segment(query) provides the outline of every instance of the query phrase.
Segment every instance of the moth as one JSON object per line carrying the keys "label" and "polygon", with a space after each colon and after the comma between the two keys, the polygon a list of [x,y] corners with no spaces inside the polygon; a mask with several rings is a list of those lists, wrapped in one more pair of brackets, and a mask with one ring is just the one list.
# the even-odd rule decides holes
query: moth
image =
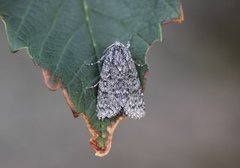
{"label": "moth", "polygon": [[126,46],[118,41],[117,41],[112,44],[103,52],[103,56],[101,58],[97,63],[102,63],[102,69],[100,73],[100,79],[98,83],[98,89],[96,110],[98,119],[102,120],[106,118],[111,118],[118,115],[125,115],[131,118],[135,119],[139,119],[145,116],[145,106],[143,94],[140,81],[138,75],[136,68],[129,49],[130,45],[129,42]]}

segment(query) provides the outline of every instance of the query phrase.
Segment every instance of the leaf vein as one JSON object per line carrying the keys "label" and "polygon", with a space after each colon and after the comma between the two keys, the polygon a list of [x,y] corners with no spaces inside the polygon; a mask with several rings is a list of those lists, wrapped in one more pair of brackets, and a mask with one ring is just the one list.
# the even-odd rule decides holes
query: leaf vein
{"label": "leaf vein", "polygon": [[41,44],[40,45],[39,57],[39,61],[41,60],[45,44],[47,40],[51,34],[51,33],[53,30],[53,29],[55,26],[57,19],[56,19],[59,13],[61,8],[62,8],[64,4],[67,0],[62,0],[61,4],[60,4],[55,13],[53,17],[52,22],[50,28],[46,34],[46,35],[43,40]]}
{"label": "leaf vein", "polygon": [[172,6],[169,1],[163,1],[163,3],[164,3],[169,7],[176,13],[178,13],[177,9]]}
{"label": "leaf vein", "polygon": [[92,9],[91,7],[91,11],[92,11],[103,16],[104,17],[106,17],[116,21],[120,24],[129,32],[137,36],[144,42],[149,46],[150,45],[139,33],[135,32],[128,27],[121,21],[118,19],[111,16],[105,15],[105,14],[101,12],[96,10],[97,9]]}
{"label": "leaf vein", "polygon": [[56,67],[53,73],[51,74],[54,75],[56,73],[59,68],[61,63],[66,51],[74,36],[78,31],[78,30],[80,26],[80,24],[79,24],[76,29],[72,32],[64,46],[63,49],[60,54],[59,58],[57,62]]}
{"label": "leaf vein", "polygon": [[33,3],[33,0],[30,0],[27,7],[25,12],[23,16],[21,17],[21,21],[16,30],[15,36],[14,39],[14,43],[15,41],[16,40],[18,35],[21,30],[25,20],[30,11],[30,9]]}

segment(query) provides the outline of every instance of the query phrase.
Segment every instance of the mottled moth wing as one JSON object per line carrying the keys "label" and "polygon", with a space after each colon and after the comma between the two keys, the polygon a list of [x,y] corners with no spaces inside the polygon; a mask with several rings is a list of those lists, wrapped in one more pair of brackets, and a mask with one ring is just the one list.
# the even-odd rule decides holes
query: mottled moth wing
{"label": "mottled moth wing", "polygon": [[130,117],[135,119],[143,117],[145,113],[145,106],[143,98],[143,94],[141,88],[140,81],[138,77],[137,71],[133,61],[128,47],[119,42],[115,42],[105,50],[104,54],[102,58],[103,62],[102,69],[100,76],[99,86],[97,100],[97,116],[99,119],[110,118],[120,114],[124,114]]}
{"label": "mottled moth wing", "polygon": [[132,88],[130,89],[129,90],[129,96],[127,101],[124,107],[124,113],[129,117],[135,119],[139,119],[145,116],[145,104],[143,94],[141,87],[140,80],[139,80],[135,65],[133,61],[132,61],[130,62],[129,63],[129,71],[128,84],[128,88]]}
{"label": "mottled moth wing", "polygon": [[[111,67],[110,62],[105,60],[103,63],[102,70],[100,77],[98,92],[97,101],[97,116],[99,119],[110,118],[117,115],[121,109],[121,107],[119,103],[118,102],[118,96],[116,96],[117,85],[117,81],[115,80],[110,80],[113,78],[113,74],[110,74],[111,70],[112,71]],[[104,58],[107,59],[109,59],[109,57]]]}

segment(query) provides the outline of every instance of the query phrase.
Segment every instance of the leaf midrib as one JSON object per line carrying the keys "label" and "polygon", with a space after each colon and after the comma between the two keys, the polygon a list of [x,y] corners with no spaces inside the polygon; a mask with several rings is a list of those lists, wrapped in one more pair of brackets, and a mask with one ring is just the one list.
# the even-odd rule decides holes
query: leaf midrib
{"label": "leaf midrib", "polygon": [[98,58],[97,54],[96,43],[94,36],[92,27],[90,21],[89,12],[88,7],[87,0],[82,0],[83,4],[83,9],[85,16],[85,20],[87,24],[87,26],[89,33],[92,43],[94,50],[94,52],[97,58]]}

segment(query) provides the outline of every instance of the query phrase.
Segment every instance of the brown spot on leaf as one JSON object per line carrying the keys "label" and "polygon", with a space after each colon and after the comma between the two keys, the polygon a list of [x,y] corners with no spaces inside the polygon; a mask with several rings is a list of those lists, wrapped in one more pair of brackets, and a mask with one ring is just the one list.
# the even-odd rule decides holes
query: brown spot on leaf
{"label": "brown spot on leaf", "polygon": [[80,113],[81,112],[76,112],[75,108],[73,103],[69,97],[69,95],[66,89],[64,88],[62,88],[62,91],[65,99],[72,112],[74,118],[75,118],[79,117]]}
{"label": "brown spot on leaf", "polygon": [[163,22],[162,24],[177,23],[182,23],[184,21],[184,17],[183,6],[184,5],[180,4],[179,9],[180,13],[179,17],[174,19],[168,20]]}
{"label": "brown spot on leaf", "polygon": [[57,89],[61,88],[61,84],[58,80],[57,82],[54,86],[50,81],[51,77],[51,75],[49,71],[42,68],[42,72],[44,80],[45,85],[47,86],[49,90],[54,91],[59,90]]}
{"label": "brown spot on leaf", "polygon": [[89,121],[87,116],[83,113],[81,113],[81,115],[83,119],[86,124],[89,131],[91,135],[90,142],[91,147],[96,151],[101,149],[100,148],[98,145],[97,140],[98,136],[99,138],[99,133],[92,127]]}

